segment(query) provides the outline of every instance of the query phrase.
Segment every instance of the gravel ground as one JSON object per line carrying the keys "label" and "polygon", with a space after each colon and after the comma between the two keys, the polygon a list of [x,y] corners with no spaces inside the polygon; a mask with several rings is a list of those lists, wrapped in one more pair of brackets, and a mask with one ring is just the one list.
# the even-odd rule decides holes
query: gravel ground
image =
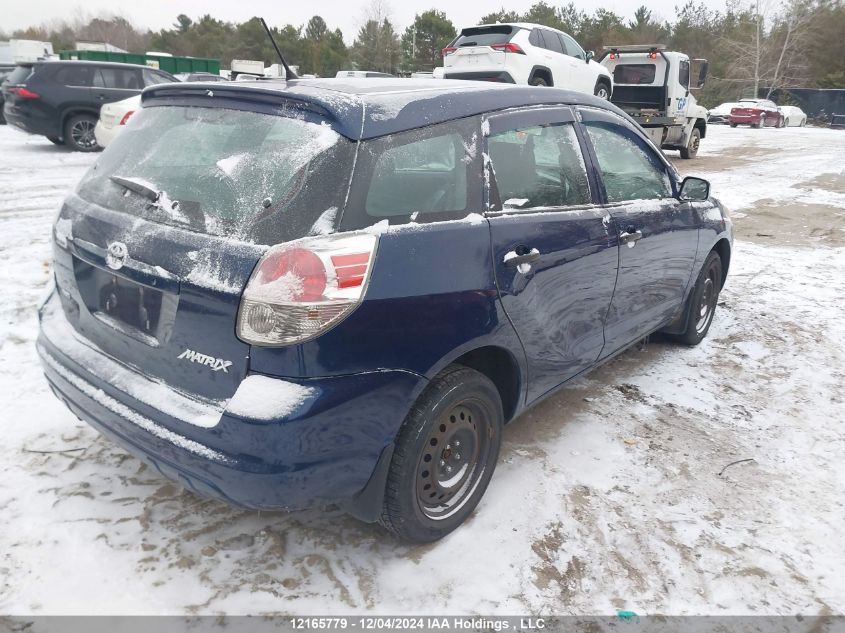
{"label": "gravel ground", "polygon": [[351,613],[610,613],[618,609],[667,614],[841,614],[845,609],[845,555],[840,530],[845,520],[845,405],[845,323],[842,309],[845,292],[845,171],[845,133],[820,129],[710,129],[696,161],[676,161],[681,169],[711,178],[714,193],[734,211],[738,237],[732,269],[709,338],[697,348],[681,348],[659,339],[632,350],[531,410],[508,427],[498,469],[483,503],[464,527],[437,544],[411,548],[330,508],[294,514],[243,512],[193,495],[164,480],[72,416],[49,392],[36,361],[34,308],[49,274],[49,227],[61,198],[96,157],[70,153],[43,140],[0,126],[0,472],[0,614]]}

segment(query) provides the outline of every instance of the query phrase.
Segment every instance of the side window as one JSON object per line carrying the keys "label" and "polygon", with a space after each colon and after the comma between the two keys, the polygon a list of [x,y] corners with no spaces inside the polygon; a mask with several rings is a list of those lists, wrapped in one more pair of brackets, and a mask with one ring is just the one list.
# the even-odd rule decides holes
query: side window
{"label": "side window", "polygon": [[565,46],[566,54],[585,61],[586,57],[584,51],[578,43],[571,37],[565,34],[561,36]]}
{"label": "side window", "polygon": [[689,90],[690,70],[690,61],[682,61],[679,65],[679,82],[682,87]]}
{"label": "side window", "polygon": [[166,83],[170,83],[171,81],[168,77],[159,73],[153,71],[147,70],[143,71],[144,82],[145,86],[148,86]]}
{"label": "side window", "polygon": [[111,67],[104,67],[99,69],[98,73],[105,88],[118,89],[126,89],[139,90],[145,87],[141,84],[140,77],[140,71],[133,69],[127,69]]}
{"label": "side window", "polygon": [[61,68],[56,72],[55,79],[57,82],[66,86],[83,87],[92,87],[93,81],[94,67],[90,66],[76,65],[70,65]]}
{"label": "side window", "polygon": [[544,39],[540,30],[535,28],[531,32],[529,36],[529,43],[536,47],[545,48]]}
{"label": "side window", "polygon": [[665,167],[647,144],[632,132],[620,126],[602,122],[586,122],[585,126],[594,149],[605,187],[608,202],[619,202],[631,200],[667,198],[672,195],[670,182]]}
{"label": "side window", "polygon": [[543,38],[545,42],[545,48],[554,52],[563,54],[564,50],[560,39],[555,32],[547,30],[543,30]]}
{"label": "side window", "polygon": [[591,203],[591,196],[584,162],[577,137],[571,124],[555,124],[534,126],[504,131],[490,136],[487,145],[501,205],[523,209],[583,205]]}
{"label": "side window", "polygon": [[386,142],[386,146],[376,158],[366,197],[365,208],[367,215],[382,218],[415,214],[444,213],[463,211],[467,208],[468,186],[468,169],[472,160],[460,134],[455,131],[432,135],[424,130],[418,130],[410,133],[390,137],[385,141],[373,141],[376,147]]}

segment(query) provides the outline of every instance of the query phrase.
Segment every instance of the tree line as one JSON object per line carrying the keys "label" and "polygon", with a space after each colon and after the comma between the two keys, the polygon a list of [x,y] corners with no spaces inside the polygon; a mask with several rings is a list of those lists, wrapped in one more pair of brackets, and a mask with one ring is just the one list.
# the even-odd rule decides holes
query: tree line
{"label": "tree line", "polygon": [[[578,8],[574,2],[558,6],[540,0],[523,13],[503,9],[481,17],[477,23],[530,22],[557,28],[572,35],[585,49],[599,52],[607,45],[664,43],[671,49],[710,60],[710,77],[701,97],[706,105],[783,87],[845,88],[845,0],[795,0],[776,9],[760,10],[760,4],[730,0],[724,11],[713,10],[694,0],[678,8],[671,20],[658,20],[646,6],[641,6],[630,20],[603,8],[590,13]],[[298,65],[300,73],[332,77],[339,70],[356,68],[398,74],[430,70],[442,64],[441,50],[457,36],[457,27],[444,12],[432,9],[419,13],[404,30],[391,21],[389,9],[383,0],[373,0],[351,45],[347,45],[340,29],[330,29],[322,16],[316,15],[303,25],[271,26],[274,35],[290,64]],[[137,29],[123,17],[100,17],[61,22],[15,31],[11,37],[51,40],[55,51],[72,49],[79,40],[104,41],[133,52],[160,51],[178,55],[217,58],[227,68],[232,59],[260,59],[268,64],[276,61],[274,51],[257,17],[238,23],[227,22],[206,14],[194,19],[182,13],[171,27],[157,31]]]}

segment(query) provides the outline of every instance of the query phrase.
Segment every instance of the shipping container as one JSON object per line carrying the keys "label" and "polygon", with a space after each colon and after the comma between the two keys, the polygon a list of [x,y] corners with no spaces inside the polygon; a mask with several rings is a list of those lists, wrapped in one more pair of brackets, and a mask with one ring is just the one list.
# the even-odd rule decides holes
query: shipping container
{"label": "shipping container", "polygon": [[143,65],[165,71],[171,74],[205,72],[217,75],[220,71],[220,60],[194,57],[178,57],[154,53],[122,53],[105,51],[79,50],[72,50],[59,52],[60,59],[65,60],[104,61]]}

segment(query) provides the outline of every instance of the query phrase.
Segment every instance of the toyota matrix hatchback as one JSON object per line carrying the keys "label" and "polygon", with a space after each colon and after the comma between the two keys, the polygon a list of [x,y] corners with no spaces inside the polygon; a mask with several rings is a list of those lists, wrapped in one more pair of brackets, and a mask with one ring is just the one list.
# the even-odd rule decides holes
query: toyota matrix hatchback
{"label": "toyota matrix hatchback", "polygon": [[732,247],[732,222],[701,179],[683,180],[631,119],[605,100],[559,89],[388,79],[328,80],[162,85],[147,89],[134,122],[110,145],[64,203],[53,229],[55,288],[41,307],[38,349],[50,386],[75,414],[188,489],[243,507],[294,509],[335,502],[363,521],[378,521],[401,538],[424,543],[442,537],[464,521],[481,499],[496,466],[503,425],[568,382],[657,330],[693,345],[706,336],[727,271]]}

